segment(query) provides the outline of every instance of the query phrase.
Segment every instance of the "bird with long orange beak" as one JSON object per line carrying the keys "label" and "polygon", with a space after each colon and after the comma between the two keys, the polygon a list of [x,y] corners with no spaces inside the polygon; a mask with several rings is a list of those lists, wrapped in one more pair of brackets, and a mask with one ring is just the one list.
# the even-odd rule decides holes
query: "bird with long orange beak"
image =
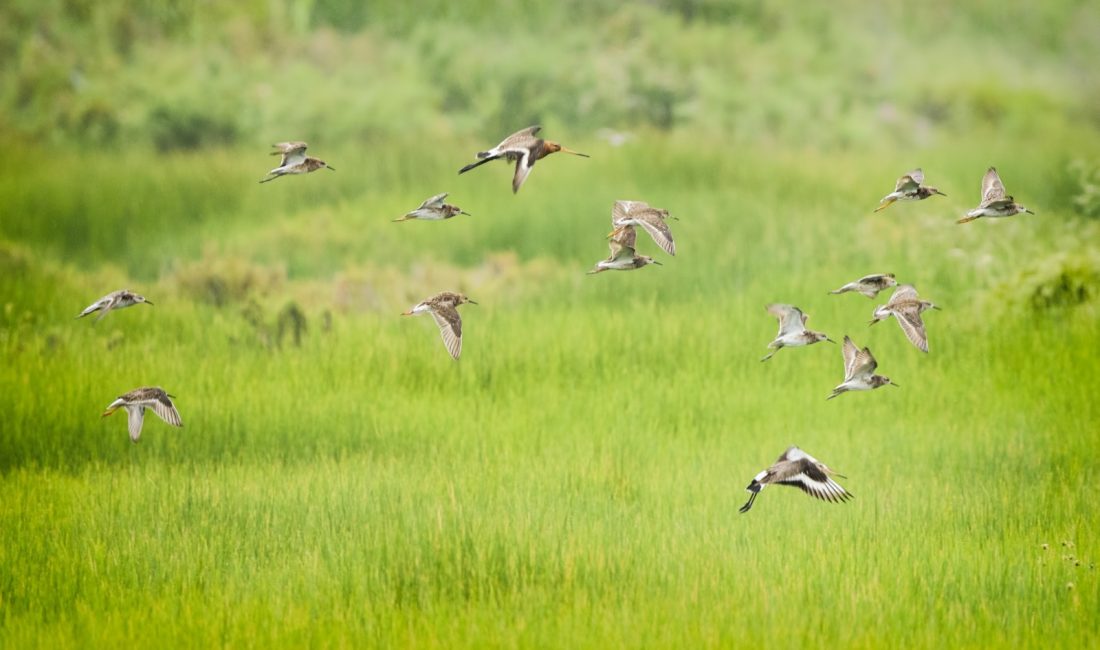
{"label": "bird with long orange beak", "polygon": [[514,194],[519,191],[536,161],[559,151],[587,158],[588,155],[567,148],[558,143],[536,137],[542,126],[535,126],[526,128],[507,137],[492,149],[477,153],[478,161],[467,165],[459,170],[459,175],[490,161],[502,158],[516,163],[512,186]]}

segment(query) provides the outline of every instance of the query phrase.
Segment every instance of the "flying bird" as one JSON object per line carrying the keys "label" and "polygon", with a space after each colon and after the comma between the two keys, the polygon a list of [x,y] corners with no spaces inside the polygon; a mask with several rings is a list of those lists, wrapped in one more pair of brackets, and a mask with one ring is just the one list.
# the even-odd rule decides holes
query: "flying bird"
{"label": "flying bird", "polygon": [[121,407],[128,412],[128,427],[130,438],[135,444],[138,440],[141,433],[146,408],[152,409],[164,422],[176,427],[183,427],[182,422],[178,411],[172,401],[172,396],[159,387],[142,387],[133,390],[119,397],[107,407],[101,417],[107,417]]}
{"label": "flying bird", "polygon": [[648,256],[636,254],[636,232],[633,226],[628,225],[616,231],[609,239],[609,245],[610,253],[607,259],[599,261],[587,274],[596,274],[609,270],[627,271],[638,269],[650,264],[662,265],[660,262]]}
{"label": "flying bird", "polygon": [[479,304],[464,295],[450,292],[442,292],[420,303],[401,315],[412,315],[426,312],[431,313],[440,330],[443,341],[452,358],[458,359],[462,349],[462,323],[457,307],[463,304]]}
{"label": "flying bird", "polygon": [[449,219],[459,214],[464,214],[468,216],[470,214],[462,210],[457,206],[451,204],[443,203],[449,193],[441,193],[426,200],[416,209],[407,213],[402,217],[392,221],[397,222],[409,220],[442,220]]}
{"label": "flying bird", "polygon": [[769,304],[766,308],[767,312],[777,318],[779,322],[779,330],[775,339],[767,347],[774,350],[761,359],[762,362],[768,360],[784,347],[800,347],[810,345],[822,341],[835,342],[825,334],[806,329],[805,325],[809,317],[798,308],[787,304]]}
{"label": "flying bird", "polygon": [[882,198],[879,206],[873,211],[877,212],[885,209],[897,201],[916,201],[926,199],[933,195],[947,196],[935,187],[921,185],[924,179],[923,171],[918,168],[900,177],[896,183],[895,190]]}
{"label": "flying bird", "polygon": [[89,315],[97,311],[101,312],[97,319],[97,322],[103,319],[107,314],[113,310],[121,309],[138,304],[147,304],[151,306],[154,305],[143,296],[125,289],[109,293],[87,307],[76,317],[78,319]]}
{"label": "flying bird", "polygon": [[326,168],[332,171],[336,171],[324,161],[317,158],[305,155],[307,143],[298,141],[277,143],[272,145],[276,150],[270,155],[281,155],[280,165],[268,172],[268,176],[258,182],[263,183],[268,182],[284,175],[289,175],[309,173],[321,168]]}
{"label": "flying bird", "polygon": [[875,389],[887,384],[899,387],[887,377],[874,374],[877,367],[877,363],[868,347],[859,350],[846,334],[842,349],[845,367],[845,380],[835,388],[827,400],[849,391],[863,391]]}
{"label": "flying bird", "polygon": [[897,287],[887,304],[877,307],[869,324],[872,325],[891,316],[893,316],[910,342],[923,352],[928,352],[928,342],[924,324],[920,314],[929,309],[941,309],[930,301],[920,299],[914,286],[910,284],[904,284]]}
{"label": "flying bird", "polygon": [[797,447],[793,446],[785,451],[772,466],[756,475],[746,489],[751,495],[747,503],[742,506],[739,511],[744,514],[751,508],[757,496],[763,488],[770,484],[789,485],[800,489],[815,498],[836,503],[851,499],[851,494],[833,480],[830,476],[846,477],[836,472]]}
{"label": "flying bird", "polygon": [[850,282],[835,290],[828,292],[831,294],[841,294],[847,292],[857,292],[862,294],[871,299],[875,298],[878,293],[883,290],[890,287],[896,286],[897,282],[893,273],[881,274],[868,275],[852,282]]}
{"label": "flying bird", "polygon": [[997,218],[1008,217],[1024,212],[1034,214],[1031,210],[1015,202],[1013,196],[1006,196],[1006,191],[1003,183],[994,167],[990,167],[983,178],[982,185],[982,200],[977,208],[968,211],[967,216],[957,221],[960,225],[983,217]]}
{"label": "flying bird", "polygon": [[514,194],[520,189],[535,163],[542,158],[559,151],[588,158],[588,155],[566,148],[558,143],[537,137],[537,133],[541,130],[541,126],[531,126],[507,137],[492,149],[476,153],[478,161],[468,164],[459,170],[459,175],[490,161],[502,158],[516,163],[512,186]]}
{"label": "flying bird", "polygon": [[650,235],[660,248],[670,255],[675,256],[675,244],[667,221],[670,217],[668,210],[653,208],[644,202],[619,200],[614,203],[612,213],[612,223],[615,229],[608,235],[609,239],[627,227],[632,226],[640,226]]}

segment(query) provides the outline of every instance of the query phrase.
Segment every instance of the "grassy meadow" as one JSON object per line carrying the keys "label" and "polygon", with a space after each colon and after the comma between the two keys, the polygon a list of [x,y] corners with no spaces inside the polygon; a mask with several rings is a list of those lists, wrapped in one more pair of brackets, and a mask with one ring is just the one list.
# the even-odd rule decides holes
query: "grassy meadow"
{"label": "grassy meadow", "polygon": [[[622,7],[600,2],[541,6],[528,24],[518,3],[432,3],[426,19],[388,3],[286,2],[180,6],[162,16],[155,4],[15,2],[0,13],[0,51],[15,63],[0,74],[0,134],[10,154],[0,166],[0,647],[229,647],[606,648],[610,647],[1100,647],[1100,460],[1100,111],[1093,34],[1100,12],[1085,3],[976,3],[962,10],[938,0],[908,23],[902,3],[780,11],[760,4],[680,1]],[[793,302],[810,314],[809,327],[868,346],[898,387],[825,399],[843,375],[839,346],[823,343],[758,362],[777,329],[764,304]],[[678,255],[670,258],[639,232],[639,249],[664,263],[629,273],[584,274],[605,255],[613,200],[638,199],[671,210]],[[894,272],[944,309],[924,314],[932,351],[920,354],[891,321],[868,327],[875,300],[826,292],[871,272]],[[844,474],[851,502],[828,505],[785,487],[768,487],[742,516],[748,481],[794,443]],[[455,170],[509,132],[538,121],[548,136],[593,157],[553,156],[539,163],[517,196],[502,162],[456,177]],[[174,395],[185,426],[175,430],[149,414],[139,444],[128,441],[124,415],[98,416],[119,393],[158,384]],[[463,358],[450,360],[431,319],[398,314],[440,290],[463,291],[480,304],[463,306]],[[301,138],[336,169],[261,185],[270,141]],[[1011,194],[1038,214],[955,225],[978,202],[981,174],[995,164]],[[916,165],[947,195],[871,213],[898,175]],[[471,214],[440,223],[389,222],[440,191]],[[72,318],[100,295],[125,286],[153,300],[94,321]],[[307,92],[257,96],[269,84]],[[990,26],[1011,29],[1012,39],[987,36]]]}

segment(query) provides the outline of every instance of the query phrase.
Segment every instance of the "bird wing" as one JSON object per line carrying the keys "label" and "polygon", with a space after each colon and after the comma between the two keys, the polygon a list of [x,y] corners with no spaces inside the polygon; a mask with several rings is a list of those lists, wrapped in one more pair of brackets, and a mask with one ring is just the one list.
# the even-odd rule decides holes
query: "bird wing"
{"label": "bird wing", "polygon": [[304,142],[297,141],[295,142],[289,142],[277,143],[272,146],[279,150],[272,154],[282,154],[279,167],[291,166],[303,163],[306,157],[305,152],[308,145]]}
{"label": "bird wing", "polygon": [[519,131],[508,136],[497,145],[496,149],[502,152],[509,150],[529,149],[537,139],[536,134],[541,130],[541,126],[535,125]]}
{"label": "bird wing", "polygon": [[992,202],[1003,200],[1006,194],[1005,188],[995,168],[990,166],[983,178],[982,185],[982,199],[980,207],[988,207]]}
{"label": "bird wing", "polygon": [[652,209],[648,209],[642,212],[633,216],[659,246],[663,250],[670,255],[675,255],[675,244],[670,229],[667,224],[658,212]]}
{"label": "bird wing", "polygon": [[793,333],[797,333],[805,330],[805,319],[803,313],[798,308],[791,305],[783,304],[772,304],[767,306],[768,313],[778,318],[780,324],[778,337]]}
{"label": "bird wing", "polygon": [[143,424],[145,406],[141,405],[131,405],[126,408],[128,415],[128,429],[131,440],[135,442],[139,439]]}
{"label": "bird wing", "polygon": [[420,205],[418,209],[435,208],[442,208],[444,201],[449,193],[441,193],[426,200]]}
{"label": "bird wing", "polygon": [[916,192],[924,178],[922,170],[918,168],[900,177],[896,183],[895,192],[900,192],[904,194],[910,194]]}
{"label": "bird wing", "polygon": [[623,200],[619,200],[614,202],[612,213],[612,225],[618,225],[619,221],[633,215],[636,211],[650,208],[648,204],[640,201]]}
{"label": "bird wing", "polygon": [[819,499],[836,503],[849,499],[850,495],[838,484],[834,481],[814,462],[807,457],[801,460],[791,464],[785,472],[786,476],[774,482],[799,488],[808,494]]}
{"label": "bird wing", "polygon": [[614,259],[622,248],[627,248],[634,252],[636,245],[636,230],[631,224],[623,227],[615,236],[610,239],[609,244],[611,253],[609,259]]}
{"label": "bird wing", "polygon": [[842,349],[842,353],[844,361],[845,377],[846,382],[853,376],[853,369],[859,352],[853,341],[846,335],[843,342]]}
{"label": "bird wing", "polygon": [[515,171],[513,181],[513,192],[516,194],[525,181],[537,159],[537,152],[533,149],[525,149],[516,161]]}
{"label": "bird wing", "polygon": [[111,294],[100,301],[100,313],[96,320],[98,322],[105,318],[108,313],[119,305],[123,298],[123,292],[119,291]]}
{"label": "bird wing", "polygon": [[440,329],[443,341],[449,353],[454,359],[458,359],[460,354],[462,345],[461,332],[461,319],[457,310],[452,304],[439,304],[432,309],[431,313]]}
{"label": "bird wing", "polygon": [[182,423],[181,418],[178,411],[167,394],[161,392],[152,402],[150,406],[154,412],[164,421],[172,426],[181,427]]}
{"label": "bird wing", "polygon": [[902,284],[897,287],[887,304],[888,308],[900,303],[918,300],[918,295],[914,286],[910,284]]}
{"label": "bird wing", "polygon": [[118,292],[115,292],[103,297],[93,303],[87,307],[79,314],[77,318],[80,318],[91,314],[107,305],[116,294]]}
{"label": "bird wing", "polygon": [[928,352],[928,343],[925,328],[920,313],[919,303],[911,302],[893,311],[896,320],[904,333],[911,343],[923,352]]}
{"label": "bird wing", "polygon": [[845,381],[858,377],[868,377],[872,375],[877,367],[877,362],[868,347],[865,347],[854,356],[851,368],[851,374],[845,378]]}

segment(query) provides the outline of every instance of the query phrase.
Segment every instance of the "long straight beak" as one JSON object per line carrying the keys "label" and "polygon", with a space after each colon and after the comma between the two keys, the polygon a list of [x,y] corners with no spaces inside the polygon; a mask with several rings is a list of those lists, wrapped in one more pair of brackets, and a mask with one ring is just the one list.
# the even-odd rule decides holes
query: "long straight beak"
{"label": "long straight beak", "polygon": [[472,216],[471,214],[463,210],[461,210],[457,213],[460,214],[466,215],[468,216]]}
{"label": "long straight beak", "polygon": [[663,266],[663,263],[662,263],[657,260],[652,260],[652,264]]}
{"label": "long straight beak", "polygon": [[1029,213],[1034,215],[1036,213],[1031,210],[1026,208],[1024,208],[1025,212]]}
{"label": "long straight beak", "polygon": [[328,170],[332,171],[336,171],[335,170],[333,167],[329,166],[326,164],[325,166]]}
{"label": "long straight beak", "polygon": [[145,304],[147,304],[151,306],[154,306],[154,303],[150,302],[152,301],[144,300]]}
{"label": "long straight beak", "polygon": [[934,190],[934,193],[946,197],[947,195],[941,191],[937,190]]}
{"label": "long straight beak", "polygon": [[475,301],[467,299],[467,304],[470,304],[477,305],[480,304]]}
{"label": "long straight beak", "polygon": [[587,154],[581,153],[564,147],[563,146],[560,150],[564,152],[583,157],[591,157]]}
{"label": "long straight beak", "polygon": [[830,338],[826,337],[826,341],[836,344],[837,342],[834,340]]}
{"label": "long straight beak", "polygon": [[891,385],[895,387],[900,388],[900,385],[897,384],[891,381],[890,384]]}

